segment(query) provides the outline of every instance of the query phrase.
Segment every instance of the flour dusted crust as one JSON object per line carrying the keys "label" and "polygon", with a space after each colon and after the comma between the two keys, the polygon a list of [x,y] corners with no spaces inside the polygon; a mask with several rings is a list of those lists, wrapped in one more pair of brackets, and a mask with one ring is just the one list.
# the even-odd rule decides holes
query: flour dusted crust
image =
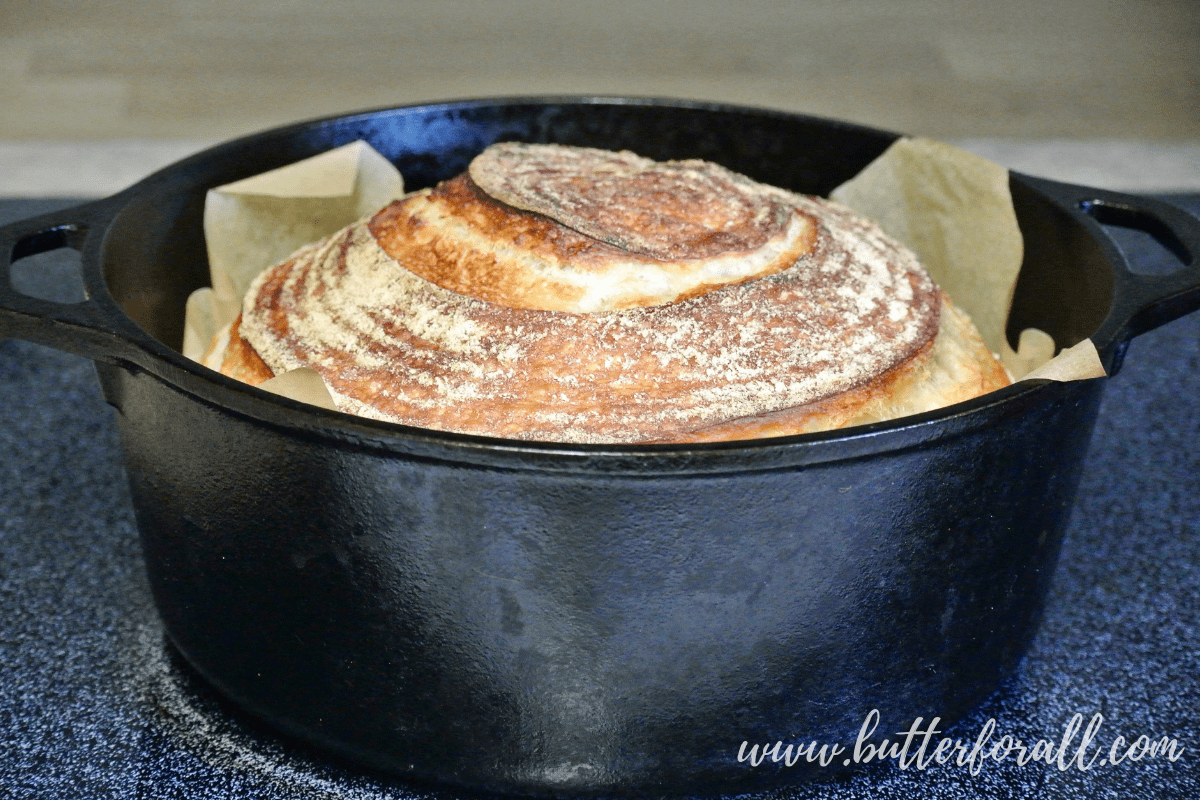
{"label": "flour dusted crust", "polygon": [[385,250],[414,273],[452,291],[518,308],[585,313],[664,304],[786,269],[813,248],[816,232],[812,219],[795,208],[786,196],[706,161],[655,162],[628,153],[548,145],[534,146],[511,143],[492,146],[472,162],[470,172],[388,207],[369,224]]}
{"label": "flour dusted crust", "polygon": [[251,383],[303,365],[319,370],[343,411],[420,427],[518,439],[602,443],[706,441],[785,435],[886,419],[944,406],[1002,386],[1008,380],[965,316],[949,303],[910,253],[873,224],[837,204],[765,186],[703,161],[653,162],[625,152],[512,144],[490,147],[463,176],[398,201],[266,271],[252,284],[224,351],[208,356],[227,373]]}
{"label": "flour dusted crust", "polygon": [[613,245],[626,252],[669,262],[723,257],[729,253],[753,253],[784,228],[791,211],[784,200],[753,181],[713,163],[699,160],[656,162],[626,151],[614,152],[592,148],[504,143],[488,148],[469,165],[468,177],[485,195],[517,209],[539,213],[594,240]]}

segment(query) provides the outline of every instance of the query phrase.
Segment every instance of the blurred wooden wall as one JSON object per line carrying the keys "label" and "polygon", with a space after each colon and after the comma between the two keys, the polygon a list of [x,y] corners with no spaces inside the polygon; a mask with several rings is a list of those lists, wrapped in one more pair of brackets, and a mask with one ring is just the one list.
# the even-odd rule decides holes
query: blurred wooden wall
{"label": "blurred wooden wall", "polygon": [[214,140],[318,115],[426,100],[513,94],[590,93],[670,96],[733,102],[795,110],[944,138],[999,137],[1168,141],[1200,140],[1200,0],[829,0],[794,2],[712,0],[581,3],[549,0],[437,0],[419,3],[378,0],[248,2],[244,0],[0,0],[0,140],[85,140],[119,138]]}

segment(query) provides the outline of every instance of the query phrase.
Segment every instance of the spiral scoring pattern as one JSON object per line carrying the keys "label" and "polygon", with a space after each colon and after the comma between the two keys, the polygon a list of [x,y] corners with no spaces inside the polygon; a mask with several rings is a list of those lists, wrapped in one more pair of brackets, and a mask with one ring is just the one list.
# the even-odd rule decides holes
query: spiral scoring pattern
{"label": "spiral scoring pattern", "polygon": [[[805,406],[866,385],[926,353],[938,329],[941,294],[911,254],[872,223],[831,202],[761,187],[764,204],[781,204],[813,225],[811,247],[780,271],[670,303],[590,313],[574,313],[507,306],[438,286],[387,251],[387,221],[396,219],[396,207],[352,225],[262,274],[247,294],[239,333],[274,373],[311,365],[323,375],[342,410],[380,419],[436,429],[520,439],[612,443],[668,440],[733,421]],[[546,215],[501,205],[505,215],[526,215],[542,226]],[[453,248],[432,249],[428,257],[454,260]]]}

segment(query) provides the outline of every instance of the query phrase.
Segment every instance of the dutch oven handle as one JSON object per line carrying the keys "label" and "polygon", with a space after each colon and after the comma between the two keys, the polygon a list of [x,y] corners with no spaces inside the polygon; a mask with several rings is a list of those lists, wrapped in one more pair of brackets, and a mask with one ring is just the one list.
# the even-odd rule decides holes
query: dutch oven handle
{"label": "dutch oven handle", "polygon": [[[100,269],[99,246],[105,232],[125,201],[120,194],[107,199],[27,219],[0,228],[0,338],[20,338],[110,363],[140,362],[145,353],[133,340],[136,328],[109,294]],[[1200,308],[1200,220],[1170,204],[1152,199],[1023,176],[1025,180],[1097,231],[1102,223],[1132,228],[1149,234],[1181,260],[1183,267],[1167,275],[1146,275],[1133,272],[1122,257],[1125,268],[1115,273],[1115,303],[1095,338],[1123,342]],[[87,299],[80,303],[58,303],[22,294],[12,287],[11,270],[13,261],[65,247],[83,251],[82,276]]]}
{"label": "dutch oven handle", "polygon": [[[126,363],[140,360],[141,350],[129,337],[131,323],[109,293],[100,268],[99,247],[105,233],[125,200],[118,195],[106,199],[41,215],[0,227],[0,338],[18,338],[111,363]],[[55,302],[23,294],[13,287],[12,266],[15,261],[66,247],[82,252],[81,273],[87,300],[76,303]]]}
{"label": "dutch oven handle", "polygon": [[1141,231],[1151,236],[1183,263],[1180,268],[1168,274],[1156,275],[1135,273],[1123,255],[1114,261],[1125,266],[1115,274],[1114,302],[1109,314],[1093,339],[1127,343],[1131,338],[1200,309],[1200,220],[1174,205],[1151,198],[1124,194],[1023,176],[1022,177],[1094,230],[1102,230],[1101,225],[1113,225]]}

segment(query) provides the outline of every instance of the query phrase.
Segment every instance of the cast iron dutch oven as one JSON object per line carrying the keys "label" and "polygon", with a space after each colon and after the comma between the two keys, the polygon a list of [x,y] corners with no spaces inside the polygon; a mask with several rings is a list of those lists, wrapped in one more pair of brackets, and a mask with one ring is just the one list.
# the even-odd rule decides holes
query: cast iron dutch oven
{"label": "cast iron dutch oven", "polygon": [[[328,412],[267,394],[200,367],[179,354],[185,298],[208,279],[201,215],[206,190],[362,138],[397,164],[412,189],[452,176],[489,142],[519,140],[631,149],[650,158],[706,158],[765,182],[820,196],[855,174],[893,142],[895,134],[791,114],[685,102],[582,98],[473,101],[397,108],[302,123],[224,144],[169,167],[112,198],[8,226],[0,232],[5,262],[61,247],[80,249],[87,301],[57,305],[3,289],[0,332],[94,358],[104,397],[115,407],[153,593],[170,639],[211,685],[282,731],[374,768],[463,787],[541,795],[711,794],[763,788],[842,768],[739,762],[740,743],[853,743],[867,712],[880,710],[879,736],[906,730],[916,717],[958,719],[1014,670],[1037,628],[1105,380],[1024,383],[938,412],[826,434],[706,445],[598,446],[527,443],[415,429]],[[1129,338],[1200,307],[1200,222],[1165,204],[1013,174],[1010,184],[1026,248],[1008,336],[1033,325],[1067,346],[1091,336],[1110,374],[1118,370]],[[1180,257],[1186,267],[1165,278],[1132,273],[1097,221],[1149,230]]]}

